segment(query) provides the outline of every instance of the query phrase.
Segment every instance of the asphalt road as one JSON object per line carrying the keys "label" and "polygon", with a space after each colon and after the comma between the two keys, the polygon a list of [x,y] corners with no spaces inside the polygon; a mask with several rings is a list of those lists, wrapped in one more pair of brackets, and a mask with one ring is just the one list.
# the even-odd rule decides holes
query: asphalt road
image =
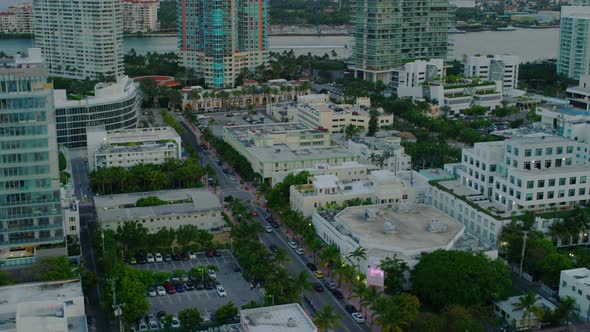
{"label": "asphalt road", "polygon": [[[217,164],[212,161],[210,151],[202,151],[195,134],[184,121],[181,117],[177,117],[188,133],[182,136],[183,140],[188,142],[200,153],[205,164],[212,164],[216,172],[215,176],[219,182],[219,187],[223,197],[229,194],[242,200],[249,204],[254,197],[251,193],[240,188],[239,183],[234,181],[230,181]],[[294,277],[302,271],[306,271],[310,282],[322,282],[306,267],[306,263],[313,261],[303,256],[296,254],[286,243],[291,240],[283,233],[282,228],[274,230],[272,233],[264,233],[259,236],[261,242],[268,247],[273,244],[284,249],[291,261],[284,266]],[[317,311],[324,306],[329,304],[333,307],[335,312],[341,317],[339,326],[334,329],[336,331],[357,332],[355,331],[370,331],[367,325],[356,323],[344,309],[345,300],[338,300],[327,290],[321,293],[312,290],[305,293]],[[267,224],[264,218],[268,215],[266,211],[260,207],[256,206],[259,216],[255,219],[265,227]],[[309,310],[311,309],[309,305],[304,302],[304,306]]]}

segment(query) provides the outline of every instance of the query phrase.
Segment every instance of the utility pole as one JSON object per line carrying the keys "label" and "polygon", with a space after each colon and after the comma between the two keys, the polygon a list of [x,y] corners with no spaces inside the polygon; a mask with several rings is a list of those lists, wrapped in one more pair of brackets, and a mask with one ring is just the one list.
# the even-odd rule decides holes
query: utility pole
{"label": "utility pole", "polygon": [[519,272],[519,277],[522,277],[523,270],[523,266],[525,253],[526,244],[528,231],[524,231],[523,234],[523,245],[521,255],[520,265]]}
{"label": "utility pole", "polygon": [[113,308],[115,317],[117,317],[120,332],[124,332],[123,324],[121,319],[122,313],[122,309],[124,306],[124,304],[117,304],[116,299],[116,293],[115,284],[116,280],[117,279],[113,278],[108,280],[111,282],[112,293],[113,297],[113,301],[112,308]]}

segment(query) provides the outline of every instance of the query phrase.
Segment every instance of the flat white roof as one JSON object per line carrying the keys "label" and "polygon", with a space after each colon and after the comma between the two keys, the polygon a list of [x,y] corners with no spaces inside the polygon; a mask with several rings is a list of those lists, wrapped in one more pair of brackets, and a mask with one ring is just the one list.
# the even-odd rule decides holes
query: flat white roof
{"label": "flat white roof", "polygon": [[114,144],[121,143],[125,143],[137,141],[157,141],[161,140],[170,139],[180,138],[179,134],[171,127],[156,127],[154,128],[147,128],[125,129],[109,131],[107,133],[107,137],[108,143]]}
{"label": "flat white roof", "polygon": [[241,310],[240,314],[243,326],[245,331],[254,332],[314,332],[318,331],[317,327],[313,323],[313,322],[302,309],[300,305],[296,303],[289,304]]}
{"label": "flat white roof", "polygon": [[337,187],[338,179],[335,175],[316,175],[314,180],[313,183],[316,188],[330,188]]}
{"label": "flat white roof", "polygon": [[582,283],[587,284],[585,285],[590,286],[590,270],[586,268],[576,268],[578,269],[563,270],[562,269],[561,274],[567,275],[575,279],[579,282]]}
{"label": "flat white roof", "polygon": [[[518,305],[521,296],[514,296],[507,299],[507,300],[495,302],[494,304],[503,311],[510,315],[511,318],[518,320],[523,319],[524,315],[524,310],[515,310],[515,306]],[[553,310],[556,308],[551,302],[540,296],[539,295],[535,304],[541,307]]]}

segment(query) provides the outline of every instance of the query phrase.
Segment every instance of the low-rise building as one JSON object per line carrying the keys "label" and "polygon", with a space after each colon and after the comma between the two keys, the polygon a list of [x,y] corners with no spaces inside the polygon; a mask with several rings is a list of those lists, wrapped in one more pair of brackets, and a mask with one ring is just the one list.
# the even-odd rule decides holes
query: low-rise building
{"label": "low-rise building", "polygon": [[347,148],[352,152],[363,162],[372,164],[382,169],[390,170],[395,172],[407,170],[411,169],[412,162],[411,157],[405,153],[405,149],[401,144],[402,140],[398,132],[380,131],[373,137],[357,137],[347,141]]}
{"label": "low-rise building", "polygon": [[70,280],[16,284],[0,287],[0,296],[3,300],[0,304],[0,310],[3,319],[0,320],[0,331],[15,332],[27,332],[31,331],[42,332],[53,332],[57,331],[70,332],[88,332],[87,319],[85,313],[85,300],[80,279]]}
{"label": "low-rise building", "polygon": [[440,79],[446,76],[446,72],[443,59],[432,59],[428,60],[417,60],[405,63],[393,69],[390,85],[393,93],[397,95],[399,90],[403,90],[407,88],[414,88],[419,87],[424,83],[436,79]]}
{"label": "low-rise building", "polygon": [[150,32],[159,30],[158,14],[158,10],[160,6],[160,0],[122,0],[122,6],[123,31],[127,33]]}
{"label": "low-rise building", "polygon": [[[140,223],[150,231],[154,233],[165,227],[175,229],[182,225],[194,225],[201,229],[211,231],[221,231],[227,226],[222,214],[222,208],[217,197],[205,189],[178,189],[172,190],[96,196],[94,200],[98,221],[103,229],[116,230],[118,226],[127,221]],[[163,205],[143,206],[138,206],[138,200],[148,197],[155,197],[161,201]]]}
{"label": "low-rise building", "polygon": [[367,258],[360,261],[361,273],[366,273],[369,267],[377,267],[382,259],[396,255],[407,262],[411,266],[417,263],[422,254],[440,249],[448,250],[463,245],[464,226],[430,206],[410,203],[389,204],[348,207],[341,211],[333,210],[315,211],[312,216],[312,222],[318,235],[324,242],[336,245],[351,265],[357,265],[356,259],[348,258],[347,254],[359,247],[366,249],[367,253]]}
{"label": "low-rise building", "polygon": [[272,181],[273,186],[283,181],[288,174],[297,174],[304,171],[308,172],[311,176],[320,175],[333,175],[344,181],[359,181],[367,178],[368,170],[377,169],[377,167],[372,165],[359,163],[355,161],[345,162],[337,165],[317,164],[313,167],[297,169],[286,172],[277,172],[273,174]]}
{"label": "low-rise building", "polygon": [[560,274],[560,283],[558,293],[559,298],[571,297],[575,300],[578,310],[578,314],[580,318],[586,319],[590,313],[590,270],[586,268],[575,268],[577,269],[563,270]]}
{"label": "low-rise building", "polygon": [[[520,302],[521,296],[514,296],[502,301],[498,301],[494,302],[494,311],[496,315],[504,320],[518,331],[525,331],[541,329],[543,321],[543,318],[538,316],[533,313],[528,313],[521,309],[516,309]],[[554,310],[557,308],[551,302],[544,298],[538,296],[535,305],[545,310]]]}
{"label": "low-rise building", "polygon": [[86,129],[92,127],[103,126],[108,130],[136,128],[139,123],[142,100],[142,96],[139,86],[139,82],[135,82],[126,76],[118,77],[116,82],[98,83],[95,87],[94,96],[85,96],[81,98],[68,98],[66,90],[54,90],[54,102],[56,111],[57,133],[58,144],[71,148],[83,148],[87,146],[86,135]]}
{"label": "low-rise building", "polygon": [[290,189],[290,205],[293,210],[301,212],[306,217],[311,216],[314,210],[319,209],[333,208],[335,206],[345,205],[351,202],[360,200],[365,204],[414,203],[416,198],[415,191],[410,185],[403,180],[395,176],[393,172],[385,170],[373,170],[358,181],[343,180],[334,175],[316,175],[309,179],[309,184],[293,186]]}
{"label": "low-rise building", "polygon": [[108,131],[103,127],[93,127],[86,130],[87,142],[88,164],[90,170],[94,170],[105,167],[123,167],[127,168],[139,164],[162,164],[168,159],[181,159],[182,155],[182,144],[180,136],[172,127],[160,127],[129,129],[123,129]]}
{"label": "low-rise building", "polygon": [[318,330],[310,318],[298,303],[279,305],[240,310],[240,326],[243,332],[317,332]]}
{"label": "low-rise building", "polygon": [[372,111],[370,109],[370,100],[361,100],[354,105],[342,104],[333,104],[329,102],[329,95],[310,95],[297,97],[297,102],[291,102],[274,105],[270,107],[270,116],[274,119],[281,122],[300,122],[305,124],[312,128],[317,128],[334,133],[343,131],[346,126],[351,125],[362,128],[366,131],[369,127],[369,122],[371,118],[371,112],[375,112],[378,127],[389,126],[393,124],[394,118],[393,114],[386,114],[382,108],[378,108]]}
{"label": "low-rise building", "polygon": [[478,78],[483,80],[494,81],[501,81],[503,84],[503,89],[504,91],[518,88],[518,84],[519,66],[520,60],[518,56],[506,55],[480,55],[478,56],[471,56],[466,58],[463,64],[463,76],[466,77]]}
{"label": "low-rise building", "polygon": [[279,123],[255,125],[227,126],[223,128],[223,139],[248,160],[253,170],[260,175],[262,179],[271,179],[275,172],[289,172],[296,169],[313,167],[317,164],[337,165],[341,163],[356,160],[353,154],[341,147],[332,145],[331,133],[311,128],[301,123]]}

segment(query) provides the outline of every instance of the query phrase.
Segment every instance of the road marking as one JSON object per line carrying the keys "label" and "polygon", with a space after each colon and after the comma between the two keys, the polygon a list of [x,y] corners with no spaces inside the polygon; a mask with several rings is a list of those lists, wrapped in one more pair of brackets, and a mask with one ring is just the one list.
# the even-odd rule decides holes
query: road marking
{"label": "road marking", "polygon": [[170,295],[171,294],[167,295],[167,297],[171,305],[173,303]]}

